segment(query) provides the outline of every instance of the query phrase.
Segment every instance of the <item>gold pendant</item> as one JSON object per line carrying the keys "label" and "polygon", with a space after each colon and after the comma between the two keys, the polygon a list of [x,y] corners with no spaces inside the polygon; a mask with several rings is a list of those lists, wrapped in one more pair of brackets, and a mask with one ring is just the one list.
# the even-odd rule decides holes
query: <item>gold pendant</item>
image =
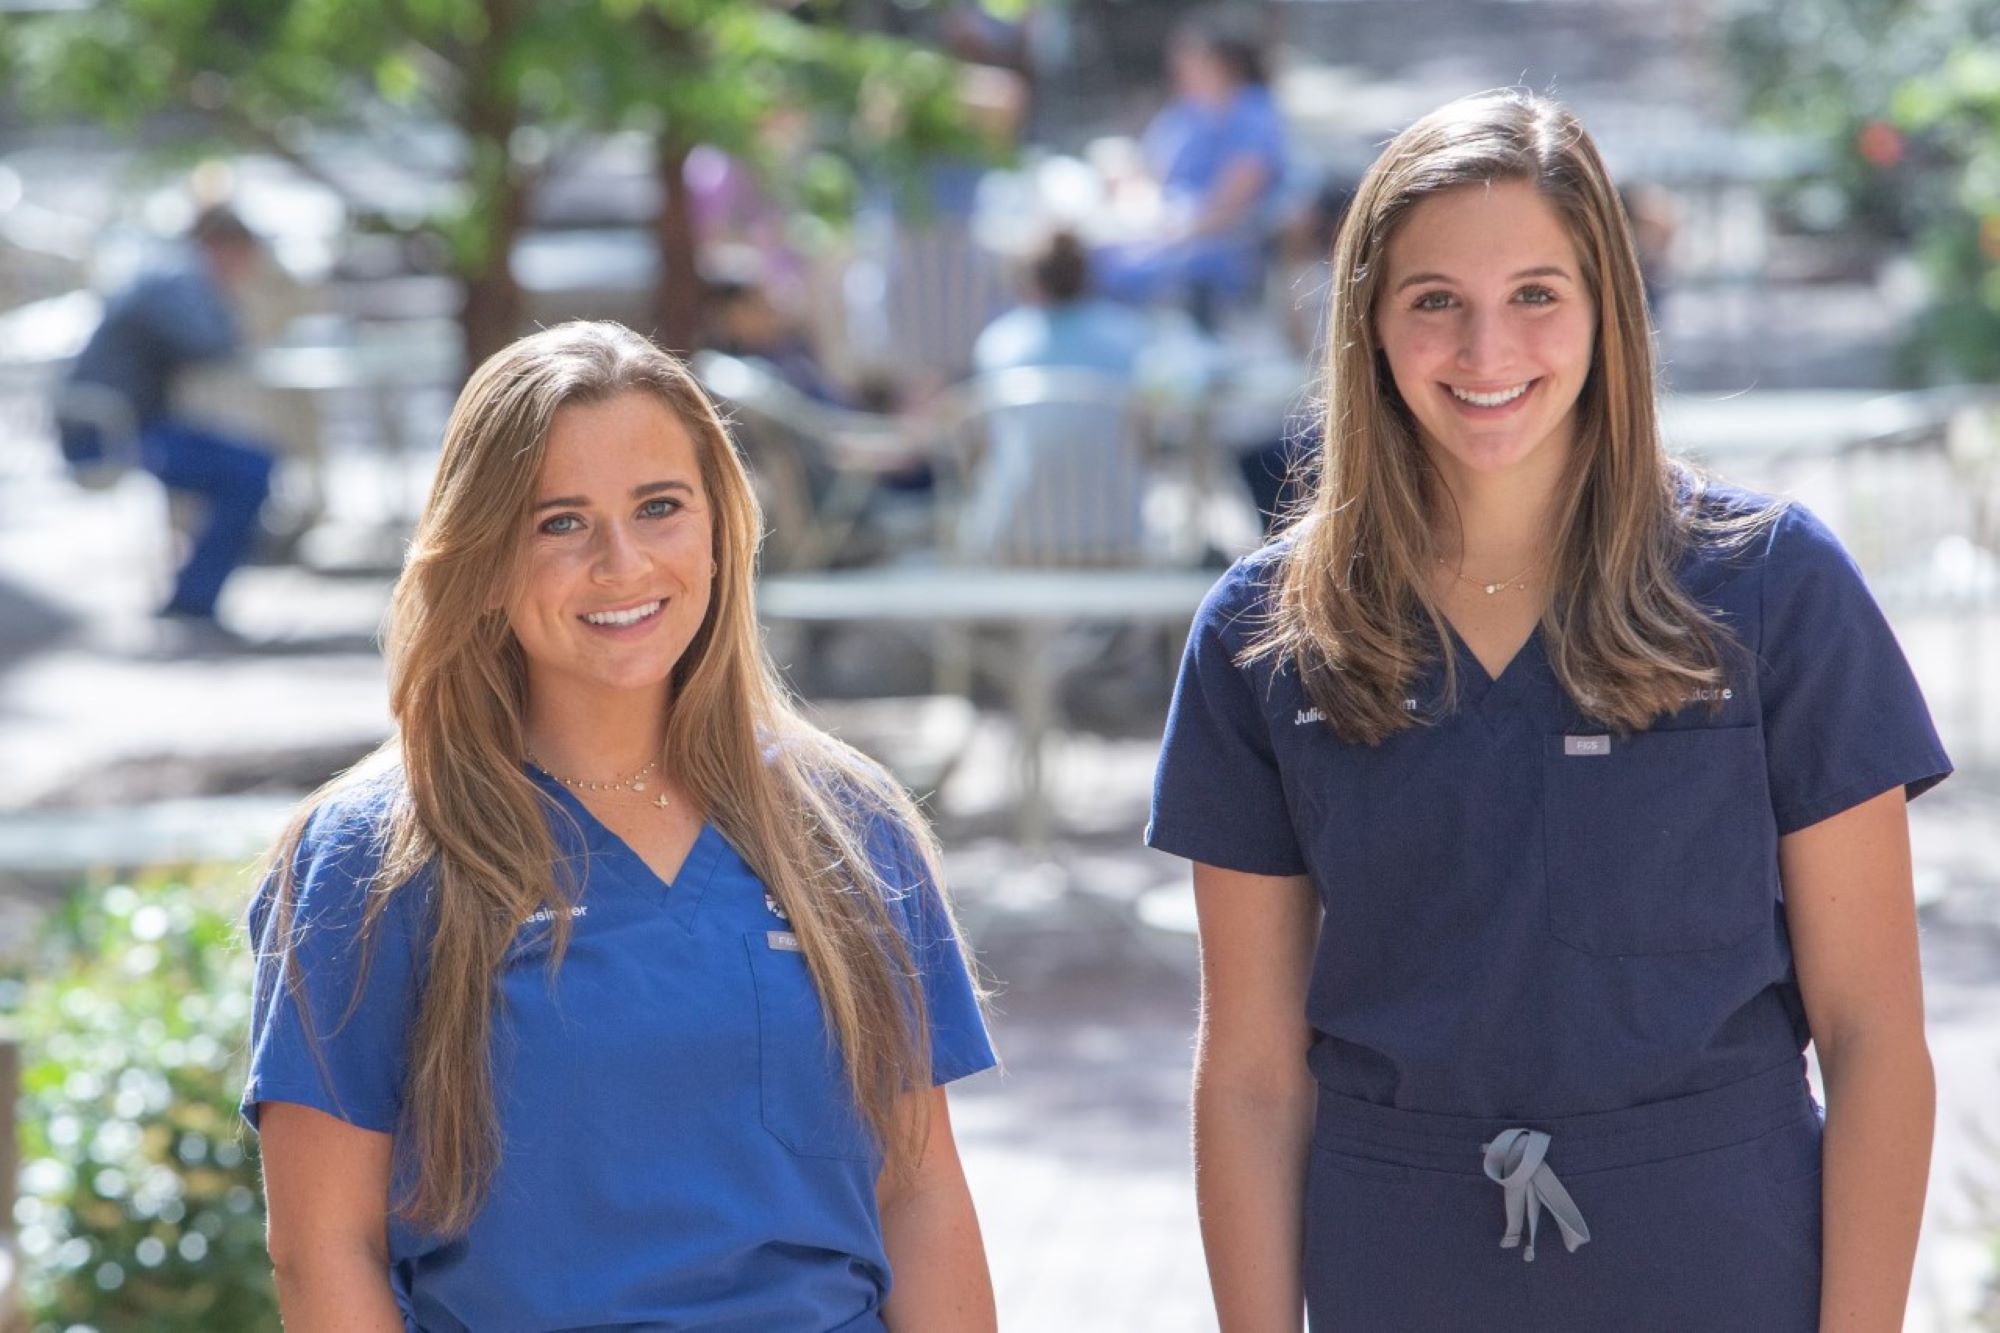
{"label": "gold pendant", "polygon": [[1490,596],[1494,595],[1506,585],[1502,584],[1486,584],[1484,588],[1485,593]]}
{"label": "gold pendant", "polygon": [[630,783],[630,789],[636,792],[642,792],[646,790],[646,784],[643,780],[635,779]]}

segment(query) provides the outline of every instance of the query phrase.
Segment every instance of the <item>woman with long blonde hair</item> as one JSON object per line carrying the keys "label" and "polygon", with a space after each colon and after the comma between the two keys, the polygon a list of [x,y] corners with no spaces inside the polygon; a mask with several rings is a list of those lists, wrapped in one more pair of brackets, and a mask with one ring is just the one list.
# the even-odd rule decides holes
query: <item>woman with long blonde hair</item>
{"label": "woman with long blonde hair", "polygon": [[681,363],[619,325],[575,323],[522,339],[481,365],[454,408],[435,483],[394,594],[387,641],[396,735],[369,760],[313,795],[275,849],[251,919],[261,958],[246,1115],[260,1132],[274,1261],[288,1329],[987,1329],[994,1325],[990,1283],[941,1085],[993,1064],[972,975],[937,880],[936,848],[912,802],[879,768],[802,719],[763,654],[751,594],[760,519],[746,474],[713,407]]}
{"label": "woman with long blonde hair", "polygon": [[[1197,1179],[1209,1266],[1224,1332],[1324,1330],[1899,1329],[1925,1187],[1934,1091],[1923,1032],[1905,803],[1950,772],[1911,672],[1851,561],[1807,511],[1702,480],[1663,454],[1641,277],[1619,201],[1590,137],[1560,105],[1505,90],[1447,104],[1394,138],[1365,178],[1336,244],[1317,493],[1284,533],[1220,580],[1190,638],[1157,776],[1150,843],[1193,860],[1203,968],[1195,1092]],[[1800,1055],[1817,1048],[1823,1110]]]}

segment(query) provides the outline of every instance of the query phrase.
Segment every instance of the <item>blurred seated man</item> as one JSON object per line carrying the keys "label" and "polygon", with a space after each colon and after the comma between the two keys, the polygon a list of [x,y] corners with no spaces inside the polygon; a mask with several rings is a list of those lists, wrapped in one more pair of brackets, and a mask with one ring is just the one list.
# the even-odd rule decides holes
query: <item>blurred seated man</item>
{"label": "blurred seated man", "polygon": [[998,406],[985,420],[986,446],[969,484],[970,494],[959,532],[962,555],[996,564],[1128,564],[1144,557],[1142,511],[1146,479],[1128,396],[1150,333],[1146,319],[1133,310],[1091,295],[1091,269],[1081,242],[1072,232],[1057,231],[1030,264],[1029,303],[1000,316],[979,334],[973,353],[981,375],[1027,368],[1088,371],[1103,383],[1052,383],[1046,400]]}
{"label": "blurred seated man", "polygon": [[840,407],[854,406],[847,395],[827,377],[806,333],[778,309],[763,286],[753,281],[727,279],[707,283],[705,294],[706,343],[715,350],[736,357],[760,361],[787,384],[817,402]]}
{"label": "blurred seated man", "polygon": [[[251,276],[260,258],[257,240],[233,211],[217,205],[198,213],[182,250],[166,262],[150,267],[107,301],[102,321],[68,373],[70,386],[92,386],[123,401],[136,434],[138,461],[171,490],[190,492],[206,502],[206,516],[161,614],[213,623],[223,584],[248,551],[270,486],[272,463],[268,449],[177,417],[172,406],[175,378],[192,364],[228,358],[238,350],[240,333],[228,297]],[[65,415],[59,406],[59,429],[65,458],[79,467],[103,461],[108,452],[101,421]]]}
{"label": "blurred seated man", "polygon": [[1099,371],[1126,381],[1132,380],[1148,336],[1147,322],[1136,311],[1093,295],[1089,262],[1084,247],[1074,232],[1056,231],[1029,264],[1028,302],[1000,316],[983,330],[974,345],[974,366],[982,373],[1023,366],[1084,368]]}

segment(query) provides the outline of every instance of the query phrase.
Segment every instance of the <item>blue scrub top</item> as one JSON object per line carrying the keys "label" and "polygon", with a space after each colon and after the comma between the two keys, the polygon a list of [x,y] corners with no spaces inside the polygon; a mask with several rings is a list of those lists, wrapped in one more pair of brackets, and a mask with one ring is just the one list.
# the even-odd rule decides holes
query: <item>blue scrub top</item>
{"label": "blue scrub top", "polygon": [[1261,206],[1266,209],[1276,196],[1286,168],[1287,153],[1282,115],[1268,87],[1246,84],[1223,106],[1211,107],[1187,98],[1176,99],[1156,115],[1144,133],[1140,149],[1168,197],[1203,202],[1217,186],[1230,165],[1241,157],[1255,159],[1269,174]]}
{"label": "blue scrub top", "polygon": [[[466,1236],[447,1243],[390,1220],[391,1283],[411,1329],[500,1331],[553,1329],[876,1330],[891,1279],[874,1194],[881,1158],[855,1110],[802,955],[758,878],[712,825],[704,826],[672,885],[666,884],[558,783],[535,776],[560,813],[550,824],[582,883],[564,964],[549,976],[547,921],[525,921],[500,978],[493,1057],[504,1152],[489,1196]],[[363,975],[355,935],[379,850],[373,841],[400,783],[387,781],[329,802],[313,818],[300,851],[297,956],[324,1063],[313,1059],[291,993],[261,975],[244,1112],[254,1127],[260,1102],[298,1102],[378,1133],[395,1131],[426,944],[423,885],[395,893]],[[935,1081],[953,1081],[995,1064],[971,983],[939,896],[904,833],[880,820],[870,842],[925,989]],[[260,894],[251,927],[261,942],[269,898]]]}
{"label": "blue scrub top", "polygon": [[[1443,1114],[1542,1119],[1625,1108],[1722,1086],[1799,1059],[1809,1036],[1782,907],[1777,840],[1899,785],[1915,797],[1951,771],[1905,658],[1850,558],[1814,516],[1794,505],[1748,551],[1686,558],[1680,579],[1743,643],[1714,715],[1702,699],[1628,737],[1587,720],[1557,684],[1538,632],[1495,680],[1453,635],[1461,692],[1456,710],[1442,708],[1442,668],[1434,663],[1404,705],[1440,717],[1371,747],[1341,742],[1306,698],[1291,665],[1236,663],[1267,610],[1280,547],[1266,547],[1226,573],[1202,608],[1188,645],[1157,772],[1149,844],[1195,861],[1256,874],[1311,876],[1325,910],[1307,1001],[1311,1069],[1325,1088],[1376,1104]],[[1707,503],[1744,506],[1757,498],[1716,488]]]}

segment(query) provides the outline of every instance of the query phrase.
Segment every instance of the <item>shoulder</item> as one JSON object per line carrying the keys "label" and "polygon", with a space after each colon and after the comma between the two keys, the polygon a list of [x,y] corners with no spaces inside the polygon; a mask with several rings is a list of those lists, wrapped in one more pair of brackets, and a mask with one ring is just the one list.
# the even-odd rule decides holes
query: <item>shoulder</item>
{"label": "shoulder", "polygon": [[1143,343],[1149,338],[1151,330],[1145,315],[1129,306],[1100,297],[1088,297],[1076,307],[1076,314],[1087,321],[1095,331],[1139,344]]}
{"label": "shoulder", "polygon": [[1773,538],[1795,506],[1788,500],[1729,483],[1683,473],[1675,480],[1675,521],[1685,548],[1680,560],[1680,580],[1691,593],[1704,598],[1761,571],[1771,556]]}
{"label": "shoulder", "polygon": [[355,775],[323,795],[307,816],[301,841],[302,850],[314,853],[343,852],[351,848],[378,847],[386,836],[396,809],[407,797],[400,767]]}
{"label": "shoulder", "polygon": [[132,282],[129,293],[137,303],[151,306],[183,304],[191,300],[206,300],[215,294],[215,286],[206,269],[196,261],[188,259],[161,263],[142,271]]}
{"label": "shoulder", "polygon": [[1733,568],[1760,573],[1767,585],[1792,583],[1800,579],[1828,575],[1859,578],[1854,560],[1828,525],[1804,503],[1724,483],[1709,482],[1684,505],[1684,520],[1696,550],[1709,558],[1726,562]]}
{"label": "shoulder", "polygon": [[[353,775],[324,793],[303,814],[294,843],[285,848],[291,874],[293,896],[302,917],[327,924],[357,924],[371,892],[386,887],[379,882],[394,816],[406,796],[400,768]],[[267,908],[273,885],[267,878],[253,914]]]}
{"label": "shoulder", "polygon": [[1261,86],[1251,86],[1240,90],[1230,109],[1231,118],[1240,126],[1266,133],[1282,133],[1282,116],[1276,101],[1269,89]]}
{"label": "shoulder", "polygon": [[1279,581],[1295,543],[1291,536],[1281,536],[1236,561],[1216,582],[1201,605],[1196,622],[1197,630],[1215,635],[1233,646],[1242,646],[1265,630],[1274,611]]}
{"label": "shoulder", "polygon": [[1023,306],[1006,311],[995,318],[981,331],[976,341],[975,356],[981,370],[1003,369],[1012,363],[1012,359],[1024,354],[1044,336],[1047,321],[1040,310]]}

